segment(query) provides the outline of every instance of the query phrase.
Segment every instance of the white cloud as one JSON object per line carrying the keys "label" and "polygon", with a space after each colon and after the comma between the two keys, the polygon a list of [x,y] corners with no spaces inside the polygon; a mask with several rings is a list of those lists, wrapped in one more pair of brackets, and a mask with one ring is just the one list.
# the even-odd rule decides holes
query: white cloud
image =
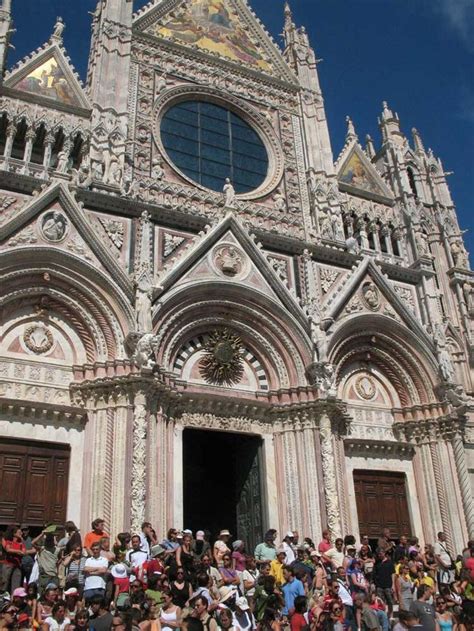
{"label": "white cloud", "polygon": [[450,26],[457,34],[470,51],[474,51],[474,0],[436,0],[434,5],[439,12],[447,19]]}

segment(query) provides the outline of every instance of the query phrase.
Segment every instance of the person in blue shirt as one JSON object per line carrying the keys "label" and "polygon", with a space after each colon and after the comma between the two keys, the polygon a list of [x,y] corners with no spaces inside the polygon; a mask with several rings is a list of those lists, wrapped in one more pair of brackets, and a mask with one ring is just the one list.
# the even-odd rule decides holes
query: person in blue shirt
{"label": "person in blue shirt", "polygon": [[284,616],[290,617],[294,612],[294,601],[297,596],[306,596],[302,582],[294,576],[294,570],[289,566],[284,566],[283,573],[285,582],[282,587],[284,598],[284,606],[282,612]]}

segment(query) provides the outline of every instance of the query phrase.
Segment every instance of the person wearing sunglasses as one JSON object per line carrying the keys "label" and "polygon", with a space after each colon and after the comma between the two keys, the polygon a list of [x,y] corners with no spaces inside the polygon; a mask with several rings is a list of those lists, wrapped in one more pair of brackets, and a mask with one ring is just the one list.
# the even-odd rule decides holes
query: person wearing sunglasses
{"label": "person wearing sunglasses", "polygon": [[436,599],[436,621],[439,626],[440,631],[452,631],[454,626],[455,622],[453,615],[447,608],[447,603],[444,597],[438,596]]}

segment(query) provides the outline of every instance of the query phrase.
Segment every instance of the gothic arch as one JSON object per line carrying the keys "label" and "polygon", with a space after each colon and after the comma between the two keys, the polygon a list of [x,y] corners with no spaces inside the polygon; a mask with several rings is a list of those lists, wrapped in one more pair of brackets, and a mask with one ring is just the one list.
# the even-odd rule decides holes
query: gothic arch
{"label": "gothic arch", "polygon": [[[54,249],[43,248],[36,250],[34,260],[29,253],[20,249],[0,255],[2,266],[2,276],[0,298],[3,326],[9,332],[14,323],[10,321],[14,314],[23,313],[25,323],[34,320],[38,322],[47,321],[70,342],[69,364],[91,363],[124,357],[124,338],[129,330],[133,328],[133,314],[127,299],[116,285],[96,268],[72,255]],[[22,325],[16,318],[16,326]]]}
{"label": "gothic arch", "polygon": [[273,300],[247,287],[244,293],[233,285],[215,282],[211,283],[198,283],[177,289],[160,303],[154,314],[154,325],[158,338],[158,362],[167,370],[173,371],[176,359],[190,340],[214,330],[225,328],[240,336],[247,351],[251,353],[259,367],[265,374],[268,390],[275,390],[307,386],[306,367],[311,363],[311,343],[307,334],[293,317]]}
{"label": "gothic arch", "polygon": [[336,378],[339,382],[349,366],[357,363],[375,366],[393,387],[401,407],[430,404],[436,402],[435,388],[437,384],[437,367],[435,359],[429,348],[405,327],[389,318],[378,315],[362,315],[353,317],[340,326],[332,336],[329,352],[331,361],[337,366]]}

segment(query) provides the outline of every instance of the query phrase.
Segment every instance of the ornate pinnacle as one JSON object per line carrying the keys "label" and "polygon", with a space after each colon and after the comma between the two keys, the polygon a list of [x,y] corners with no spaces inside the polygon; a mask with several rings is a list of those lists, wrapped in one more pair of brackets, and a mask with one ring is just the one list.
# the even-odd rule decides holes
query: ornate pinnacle
{"label": "ornate pinnacle", "polygon": [[355,130],[355,127],[352,120],[349,116],[346,116],[347,130],[346,137],[346,141],[349,140],[356,139],[358,138],[357,134]]}

